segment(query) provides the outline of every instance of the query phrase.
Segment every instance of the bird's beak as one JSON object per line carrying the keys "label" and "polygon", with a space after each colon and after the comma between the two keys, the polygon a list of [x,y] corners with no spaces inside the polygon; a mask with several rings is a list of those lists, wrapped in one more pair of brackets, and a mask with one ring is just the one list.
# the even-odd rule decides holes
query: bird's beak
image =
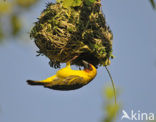
{"label": "bird's beak", "polygon": [[84,68],[87,69],[89,69],[89,63],[87,61],[83,60],[82,61],[83,65],[84,63]]}

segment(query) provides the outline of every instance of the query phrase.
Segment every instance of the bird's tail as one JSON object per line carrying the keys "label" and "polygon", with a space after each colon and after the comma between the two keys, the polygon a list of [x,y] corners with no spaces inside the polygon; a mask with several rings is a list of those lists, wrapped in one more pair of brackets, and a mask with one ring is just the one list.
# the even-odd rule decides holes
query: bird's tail
{"label": "bird's tail", "polygon": [[27,80],[27,83],[30,85],[45,85],[51,83],[56,77],[56,75],[54,75],[44,80],[37,81],[31,80]]}
{"label": "bird's tail", "polygon": [[45,85],[46,83],[47,82],[35,81],[31,80],[27,80],[27,83],[30,85]]}

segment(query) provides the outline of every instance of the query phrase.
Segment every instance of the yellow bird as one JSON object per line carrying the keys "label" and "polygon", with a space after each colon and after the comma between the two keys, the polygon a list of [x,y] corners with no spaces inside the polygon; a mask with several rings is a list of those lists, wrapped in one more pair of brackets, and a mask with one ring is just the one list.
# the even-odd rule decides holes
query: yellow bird
{"label": "yellow bird", "polygon": [[72,90],[80,88],[87,84],[95,78],[97,72],[95,67],[91,64],[83,60],[82,63],[83,61],[84,66],[84,70],[72,70],[70,66],[70,61],[66,63],[66,67],[61,69],[60,70],[56,72],[56,74],[44,80],[40,81],[27,80],[27,83],[30,85],[43,85],[45,87],[56,90]]}

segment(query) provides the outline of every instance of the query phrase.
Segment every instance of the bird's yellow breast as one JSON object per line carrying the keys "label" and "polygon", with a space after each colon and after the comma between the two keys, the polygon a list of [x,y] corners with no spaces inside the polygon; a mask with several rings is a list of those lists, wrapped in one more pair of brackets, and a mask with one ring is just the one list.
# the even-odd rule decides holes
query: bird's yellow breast
{"label": "bird's yellow breast", "polygon": [[93,79],[94,79],[94,76],[95,78],[97,71],[96,73],[96,69],[93,65],[93,69],[91,71],[79,70],[73,70],[69,67],[67,67],[63,68],[56,72],[58,73],[56,73],[57,77],[59,77],[64,78],[69,76],[74,75],[82,77],[84,79],[84,83],[87,83]]}

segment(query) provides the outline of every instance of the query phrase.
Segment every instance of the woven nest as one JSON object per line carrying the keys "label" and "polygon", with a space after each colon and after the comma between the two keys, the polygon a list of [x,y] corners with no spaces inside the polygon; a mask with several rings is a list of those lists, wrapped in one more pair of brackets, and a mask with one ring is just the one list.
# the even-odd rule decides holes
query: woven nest
{"label": "woven nest", "polygon": [[109,63],[109,58],[112,57],[112,40],[113,36],[111,31],[107,25],[106,24],[105,18],[101,11],[101,6],[100,1],[97,0],[96,2],[89,6],[84,3],[84,2],[79,6],[67,8],[64,8],[62,3],[57,3],[53,4],[53,3],[48,4],[46,8],[41,14],[31,31],[30,36],[30,37],[34,39],[35,43],[39,49],[38,53],[46,56],[50,59],[50,63],[52,67],[57,68],[60,66],[60,63],[64,63],[68,61],[74,57],[75,56],[79,56],[72,63],[72,64],[80,66],[82,66],[82,60],[85,60],[97,67],[100,65],[108,65]]}

